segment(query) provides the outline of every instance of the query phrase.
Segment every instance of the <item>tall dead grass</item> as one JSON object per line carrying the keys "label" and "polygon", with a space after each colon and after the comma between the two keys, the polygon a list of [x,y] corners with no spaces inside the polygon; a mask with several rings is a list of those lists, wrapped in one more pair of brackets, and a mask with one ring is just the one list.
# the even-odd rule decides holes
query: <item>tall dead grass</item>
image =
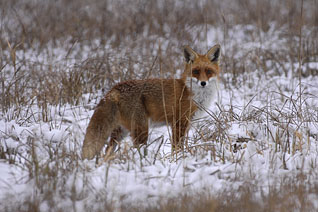
{"label": "tall dead grass", "polygon": [[[294,67],[289,68],[284,65],[300,63],[307,67],[309,61],[318,61],[318,0],[304,1],[302,22],[300,18],[300,1],[295,0],[281,1],[242,0],[236,1],[175,1],[171,0],[153,1],[142,0],[135,2],[125,0],[115,1],[92,0],[94,1],[74,0],[46,1],[36,0],[12,1],[0,1],[0,99],[1,117],[7,121],[14,120],[23,126],[37,121],[50,123],[53,119],[50,109],[53,105],[62,108],[67,104],[92,108],[99,97],[117,82],[129,79],[153,77],[160,77],[159,68],[163,70],[164,77],[176,76],[178,70],[183,68],[180,53],[181,45],[199,43],[207,39],[206,34],[202,38],[202,32],[207,32],[209,25],[223,28],[223,37],[219,40],[225,44],[234,39],[229,32],[233,27],[250,25],[252,29],[245,32],[246,39],[262,40],[262,34],[267,32],[274,26],[274,32],[281,31],[280,38],[289,40],[288,45],[281,49],[255,49],[242,55],[238,54],[243,47],[239,44],[225,48],[222,53],[222,61],[223,81],[225,89],[239,88],[244,83],[252,83],[248,78],[249,73],[258,70],[260,76],[266,75],[268,80],[274,76],[289,75],[298,76],[297,71]],[[183,195],[179,197],[161,200],[157,206],[152,206],[142,209],[129,205],[122,205],[120,210],[141,211],[285,211],[291,210],[310,211],[314,208],[307,198],[312,194],[317,194],[317,184],[306,185],[302,178],[287,179],[270,188],[268,194],[264,189],[248,183],[233,192],[212,195],[208,193]],[[234,112],[234,108],[220,108],[220,115],[211,114],[213,122],[197,130],[200,136],[191,141],[195,144],[198,139],[223,143],[218,150],[215,145],[190,147],[190,154],[196,154],[201,151],[212,153],[211,157],[225,161],[223,145],[229,136],[225,131],[235,122],[245,123],[249,122],[268,127],[268,122],[276,124],[276,129],[266,128],[268,136],[277,145],[276,152],[292,153],[302,147],[297,144],[299,137],[294,129],[309,122],[318,122],[317,113],[302,101],[298,101],[303,90],[291,97],[281,95],[283,107],[272,108],[268,100],[268,107],[250,109],[246,107],[239,113]],[[15,211],[40,211],[40,202],[47,199],[52,210],[60,211],[64,210],[56,206],[54,195],[69,196],[68,190],[63,190],[66,182],[57,178],[66,178],[74,172],[82,170],[76,150],[68,151],[61,140],[58,144],[60,151],[48,145],[45,150],[50,162],[54,162],[54,166],[39,161],[36,151],[36,142],[42,142],[40,137],[30,136],[27,145],[23,147],[30,154],[23,162],[31,179],[35,179],[37,189],[45,195],[27,198],[14,206]],[[19,165],[24,154],[4,144],[7,139],[19,139],[13,135],[1,133],[0,158],[7,162]],[[300,70],[301,77],[317,76],[318,70],[307,68]],[[111,202],[102,203],[101,199],[99,211],[110,211],[114,209]],[[83,194],[74,188],[71,193],[73,202],[84,198]],[[304,29],[301,46],[299,46],[299,27]],[[120,160],[129,160],[129,154],[119,154]],[[254,198],[255,191],[261,196],[262,202]],[[39,108],[40,114],[34,114],[33,106]],[[312,138],[317,135],[306,134],[301,138]],[[302,61],[299,60],[299,48],[302,48]],[[12,206],[6,206],[4,211],[12,211]],[[251,133],[251,138],[239,138],[238,143],[243,139],[254,139]],[[199,33],[193,36],[195,29]],[[317,98],[314,94],[309,98]],[[206,48],[202,45],[196,48]],[[238,147],[233,146],[233,152]]]}

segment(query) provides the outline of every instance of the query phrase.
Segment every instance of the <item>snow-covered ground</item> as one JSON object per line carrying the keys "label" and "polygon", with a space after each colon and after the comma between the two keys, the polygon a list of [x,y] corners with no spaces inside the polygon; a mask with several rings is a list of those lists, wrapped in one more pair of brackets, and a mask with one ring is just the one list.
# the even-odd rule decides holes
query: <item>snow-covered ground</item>
{"label": "snow-covered ground", "polygon": [[[245,66],[249,67],[247,72],[238,75],[233,72],[222,73],[218,100],[209,110],[210,115],[199,123],[193,123],[189,135],[187,149],[184,153],[172,154],[168,127],[151,128],[146,155],[144,148],[140,152],[132,148],[132,142],[129,136],[125,138],[113,159],[109,161],[83,161],[79,158],[84,135],[94,106],[103,95],[101,89],[98,93],[82,95],[82,102],[78,105],[65,104],[56,106],[52,105],[45,109],[48,122],[42,119],[44,109],[34,104],[19,109],[19,115],[15,107],[6,112],[0,111],[0,146],[1,150],[0,171],[0,208],[9,208],[28,199],[38,200],[41,210],[45,211],[53,206],[65,210],[71,209],[79,211],[99,209],[102,201],[119,207],[122,204],[147,206],[184,193],[206,192],[211,195],[226,191],[237,190],[247,182],[256,185],[255,198],[261,198],[261,194],[268,193],[272,187],[278,187],[283,179],[304,176],[298,183],[318,184],[318,76],[309,76],[301,79],[301,85],[296,71],[298,64],[286,61],[278,66],[274,60],[268,61],[266,73],[247,60]],[[207,34],[208,41],[207,46],[211,46],[218,41],[222,44],[223,54],[231,55],[238,60],[247,57],[257,57],[257,52],[275,49],[283,52],[288,41],[280,38],[278,31],[271,27],[266,34],[258,35],[259,40],[247,40],[245,36],[248,30],[253,30],[251,26],[235,27],[229,32],[229,37],[224,40],[221,29],[211,27]],[[75,56],[68,60],[63,59],[68,53],[68,48],[52,49],[51,55],[38,56],[32,50],[17,52],[17,58],[27,57],[29,61],[48,64],[74,65],[77,61]],[[304,70],[310,69],[318,72],[318,61],[311,61],[302,65]],[[82,53],[81,60],[94,56],[89,48]],[[309,195],[311,201],[318,211],[318,195]],[[206,43],[199,40],[194,46],[203,50]],[[166,50],[165,40],[161,40],[162,49]],[[108,45],[103,49],[96,40],[96,46],[103,51]],[[12,68],[8,65],[5,70]],[[136,70],[141,67],[135,65]],[[180,49],[180,62],[182,53]]]}

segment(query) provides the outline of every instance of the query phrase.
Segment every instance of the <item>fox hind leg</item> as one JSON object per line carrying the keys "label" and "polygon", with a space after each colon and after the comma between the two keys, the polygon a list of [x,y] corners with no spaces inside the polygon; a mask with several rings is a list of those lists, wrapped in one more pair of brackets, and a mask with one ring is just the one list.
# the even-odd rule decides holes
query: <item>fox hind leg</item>
{"label": "fox hind leg", "polygon": [[134,147],[138,147],[137,148],[143,145],[145,145],[147,144],[148,136],[148,124],[144,125],[137,125],[134,130],[132,134],[132,136],[134,140]]}
{"label": "fox hind leg", "polygon": [[130,113],[123,114],[121,117],[121,122],[122,126],[123,126],[130,131],[130,134],[133,140],[134,147],[136,148],[142,145],[143,145],[147,144],[148,136],[148,118],[146,112],[146,110],[143,103],[136,103],[135,107],[133,108],[125,108],[124,111],[130,111]]}
{"label": "fox hind leg", "polygon": [[107,155],[113,153],[115,151],[116,147],[121,140],[125,137],[127,133],[123,127],[119,126],[112,131],[108,145],[106,149],[106,153]]}
{"label": "fox hind leg", "polygon": [[[135,128],[132,133],[133,140],[134,144],[134,148],[137,148],[137,150],[141,158],[142,158],[148,155],[147,149],[146,144],[147,146],[148,134],[148,123],[144,125],[139,125],[135,126]],[[144,151],[141,151],[142,150]]]}

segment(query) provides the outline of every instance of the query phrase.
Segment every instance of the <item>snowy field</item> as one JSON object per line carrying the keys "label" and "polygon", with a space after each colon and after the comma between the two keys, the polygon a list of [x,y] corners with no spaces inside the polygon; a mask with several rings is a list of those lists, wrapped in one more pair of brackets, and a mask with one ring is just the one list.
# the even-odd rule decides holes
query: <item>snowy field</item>
{"label": "snowy field", "polygon": [[[0,154],[0,211],[118,211],[161,210],[173,200],[177,206],[188,197],[197,201],[205,198],[212,202],[211,211],[218,209],[217,205],[227,204],[232,200],[244,201],[244,194],[250,203],[257,203],[257,207],[264,208],[269,204],[275,210],[291,206],[292,211],[318,210],[318,56],[317,25],[302,25],[302,55],[298,57],[299,35],[291,33],[288,24],[269,23],[265,31],[252,24],[217,24],[200,23],[182,26],[190,38],[179,39],[170,22],[164,22],[158,34],[154,34],[153,26],[146,23],[137,37],[129,34],[117,45],[116,35],[108,33],[105,41],[97,36],[90,40],[75,39],[70,36],[49,41],[22,41],[11,39],[9,31],[2,34],[1,67]],[[115,83],[129,79],[143,79],[153,77],[179,77],[183,68],[183,57],[182,46],[188,44],[202,54],[215,43],[220,43],[222,48],[221,65],[222,69],[219,95],[212,107],[207,109],[207,118],[191,123],[184,152],[172,153],[170,142],[171,129],[165,126],[151,128],[147,147],[138,151],[132,147],[131,139],[128,135],[120,145],[113,158],[108,161],[98,160],[84,161],[79,157],[87,125],[98,102]],[[18,18],[10,20],[9,15],[1,15],[2,24],[8,22],[18,24]],[[160,1],[159,8],[166,7],[167,1]],[[120,10],[110,3],[108,9]],[[176,3],[175,8],[184,8]],[[198,6],[205,5],[203,0]]]}

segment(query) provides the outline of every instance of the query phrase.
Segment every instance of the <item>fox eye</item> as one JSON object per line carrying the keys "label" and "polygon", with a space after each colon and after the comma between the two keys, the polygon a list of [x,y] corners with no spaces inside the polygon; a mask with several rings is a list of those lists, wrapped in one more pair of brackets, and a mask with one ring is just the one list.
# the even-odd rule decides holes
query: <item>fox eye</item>
{"label": "fox eye", "polygon": [[193,75],[198,75],[199,74],[199,70],[198,69],[194,69],[192,72]]}
{"label": "fox eye", "polygon": [[207,69],[206,72],[206,74],[210,75],[211,74],[214,72],[210,69]]}

